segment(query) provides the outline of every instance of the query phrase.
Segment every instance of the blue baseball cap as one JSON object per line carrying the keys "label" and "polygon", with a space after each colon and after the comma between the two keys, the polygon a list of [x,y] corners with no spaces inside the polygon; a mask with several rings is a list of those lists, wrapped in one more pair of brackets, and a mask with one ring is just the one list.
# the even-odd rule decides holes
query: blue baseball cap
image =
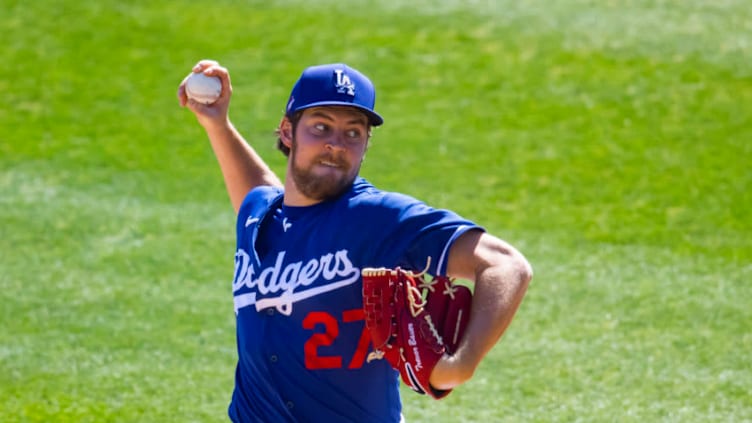
{"label": "blue baseball cap", "polygon": [[312,66],[305,69],[293,88],[286,109],[286,115],[291,116],[296,112],[309,108],[324,106],[347,106],[354,107],[362,111],[367,115],[372,126],[378,126],[383,124],[383,118],[373,110],[375,103],[375,89],[371,81],[365,75],[343,63]]}

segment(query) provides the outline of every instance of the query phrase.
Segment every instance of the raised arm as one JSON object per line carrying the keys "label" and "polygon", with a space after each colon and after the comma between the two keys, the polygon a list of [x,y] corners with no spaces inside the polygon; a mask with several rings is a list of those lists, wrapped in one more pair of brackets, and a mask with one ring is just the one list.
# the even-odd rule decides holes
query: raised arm
{"label": "raised arm", "polygon": [[432,372],[430,382],[436,389],[449,389],[468,381],[481,361],[502,336],[511,322],[524,296],[532,276],[531,266],[523,256],[511,245],[489,234],[475,230],[467,232],[458,238],[450,249],[447,273],[451,277],[473,281],[475,286],[470,320],[458,349],[453,356],[445,355]]}
{"label": "raised arm", "polygon": [[202,104],[188,98],[185,91],[185,84],[187,77],[179,85],[177,95],[181,106],[186,107],[194,113],[199,123],[205,130],[208,136],[215,155],[218,161],[231,202],[236,213],[238,212],[243,200],[248,192],[255,187],[262,185],[282,186],[280,180],[257,153],[245,140],[230,121],[228,112],[232,89],[229,72],[215,61],[207,60],[202,60],[192,69],[193,73],[203,73],[208,76],[215,76],[220,78],[222,85],[222,93],[217,101],[209,105]]}

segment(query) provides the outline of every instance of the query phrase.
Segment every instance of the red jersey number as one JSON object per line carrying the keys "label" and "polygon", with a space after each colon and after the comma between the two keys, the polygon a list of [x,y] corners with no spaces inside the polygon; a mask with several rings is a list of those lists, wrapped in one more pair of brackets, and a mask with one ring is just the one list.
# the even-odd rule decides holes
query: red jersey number
{"label": "red jersey number", "polygon": [[[335,341],[339,334],[339,321],[328,312],[309,312],[303,320],[303,328],[309,330],[318,330],[304,343],[305,361],[306,368],[311,370],[324,369],[334,369],[343,367],[343,357],[320,355],[319,348],[332,345]],[[358,343],[348,365],[348,369],[356,369],[362,367],[365,362],[370,342],[370,336],[365,325]],[[364,313],[361,309],[343,311],[342,324],[364,321]],[[322,333],[318,327],[324,328]]]}

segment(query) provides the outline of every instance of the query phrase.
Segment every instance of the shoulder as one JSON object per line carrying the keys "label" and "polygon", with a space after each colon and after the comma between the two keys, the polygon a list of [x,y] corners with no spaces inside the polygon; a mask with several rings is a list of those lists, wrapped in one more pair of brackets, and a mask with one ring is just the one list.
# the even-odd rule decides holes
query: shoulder
{"label": "shoulder", "polygon": [[348,210],[358,216],[361,221],[369,222],[375,225],[383,225],[389,222],[419,222],[424,225],[433,222],[449,220],[461,220],[460,216],[450,210],[435,208],[412,196],[401,193],[381,190],[376,188],[365,180],[357,180],[346,203]]}
{"label": "shoulder", "polygon": [[242,215],[257,214],[261,211],[267,209],[283,195],[284,190],[280,187],[265,185],[261,185],[248,192],[241,205],[238,215]]}
{"label": "shoulder", "polygon": [[370,208],[402,210],[408,207],[416,205],[425,205],[420,200],[405,194],[378,189],[363,178],[357,178],[349,194],[347,201],[351,208],[361,208],[366,209]]}

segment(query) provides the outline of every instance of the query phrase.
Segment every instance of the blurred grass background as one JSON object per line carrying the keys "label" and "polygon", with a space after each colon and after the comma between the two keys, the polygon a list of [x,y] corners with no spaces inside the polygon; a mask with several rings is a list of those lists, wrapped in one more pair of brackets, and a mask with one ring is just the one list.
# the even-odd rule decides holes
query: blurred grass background
{"label": "blurred grass background", "polygon": [[177,107],[177,85],[199,58],[214,58],[230,69],[235,90],[231,112],[235,125],[281,175],[285,158],[274,149],[274,132],[293,82],[308,64],[344,61],[369,75],[378,88],[377,108],[387,123],[376,130],[362,174],[381,188],[409,193],[436,206],[451,208],[522,249],[537,273],[513,325],[470,382],[439,403],[404,391],[405,412],[408,422],[653,422],[752,422],[752,289],[749,282],[752,275],[752,11],[744,1],[615,0],[611,1],[333,1],[97,2],[0,0],[0,93],[0,327],[0,422],[225,421],[236,355],[230,285],[234,244],[234,217],[208,142],[190,113]]}

